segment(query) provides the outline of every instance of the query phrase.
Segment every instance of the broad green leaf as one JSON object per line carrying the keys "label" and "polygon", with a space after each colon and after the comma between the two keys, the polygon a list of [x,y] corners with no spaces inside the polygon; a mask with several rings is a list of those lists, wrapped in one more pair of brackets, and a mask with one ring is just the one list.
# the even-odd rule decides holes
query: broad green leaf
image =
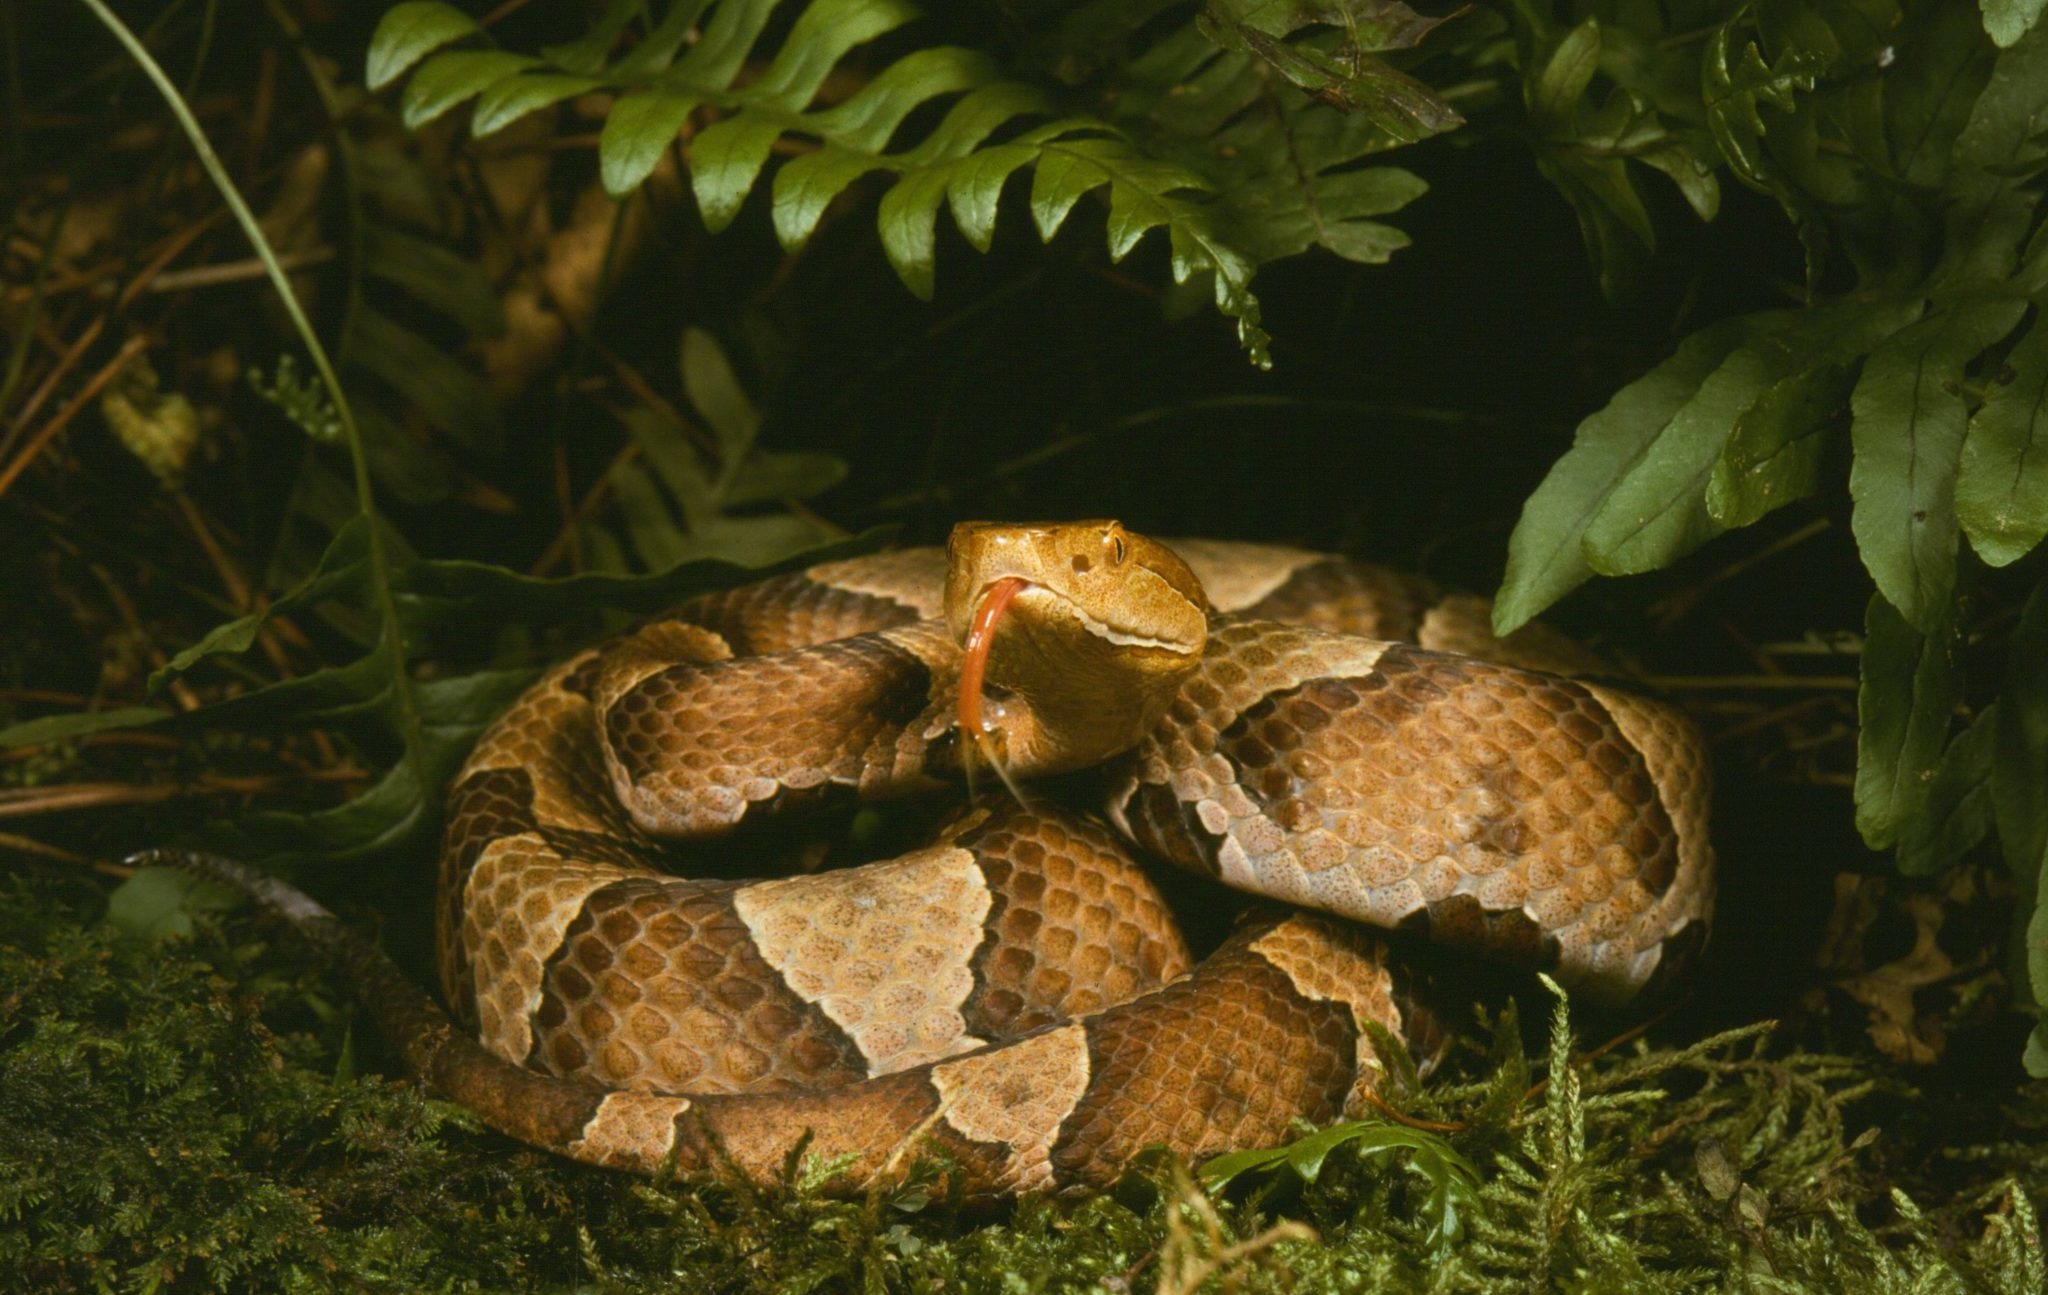
{"label": "broad green leaf", "polygon": [[1950,741],[1936,768],[1922,807],[1900,823],[1897,849],[1898,869],[1906,875],[1933,875],[1958,861],[1992,831],[1991,775],[1994,759],[1998,708],[1994,702]]}
{"label": "broad green leaf", "polygon": [[362,228],[363,267],[366,274],[396,285],[416,299],[457,321],[471,335],[496,335],[504,330],[504,317],[497,293],[476,260],[460,255],[443,243],[408,233],[381,222],[369,221]]}
{"label": "broad green leaf", "polygon": [[1930,631],[1947,615],[1954,583],[1958,531],[1955,507],[1956,476],[1967,419],[1967,403],[1961,385],[1966,367],[1987,348],[2008,334],[2024,312],[2025,302],[1993,298],[1961,301],[1905,328],[1877,348],[1866,363],[1852,397],[1852,528],[1864,563],[1883,595],[1913,626]]}
{"label": "broad green leaf", "polygon": [[1860,307],[1838,309],[1750,316],[1741,321],[1747,338],[1702,381],[1696,392],[1679,407],[1610,492],[1588,524],[1582,542],[1588,566],[1602,574],[1629,574],[1661,568],[1721,532],[1722,526],[1707,508],[1708,480],[1742,419],[1770,399],[1772,406],[1758,411],[1765,420],[1777,416],[1776,384],[1814,358],[1840,348],[1844,338],[1867,334]]}
{"label": "broad green leaf", "polygon": [[381,220],[364,222],[366,226],[393,221],[419,228],[435,228],[443,217],[444,191],[440,181],[420,160],[392,145],[360,141],[356,145],[357,171],[364,196],[371,200]]}
{"label": "broad green leaf", "polygon": [[1530,116],[1540,126],[1555,126],[1567,122],[1597,69],[1601,50],[1601,30],[1597,18],[1589,17],[1561,37],[1524,84]]}
{"label": "broad green leaf", "polygon": [[1765,49],[1775,52],[1798,50],[1822,61],[1822,66],[1852,78],[1856,73],[1882,69],[1887,63],[1887,42],[1894,39],[1904,17],[1900,0],[1798,0],[1794,3],[1772,2],[1753,6],[1753,22]]}
{"label": "broad green leaf", "polygon": [[[908,168],[931,156],[923,144],[906,154],[884,155],[882,151],[910,112],[934,97],[973,89],[996,80],[997,68],[984,54],[943,47],[915,52],[892,64],[847,101],[810,118],[810,125],[828,141],[817,152],[794,158],[779,168],[773,186],[774,225],[784,247],[794,251],[805,244],[830,201],[861,176],[875,170]],[[1006,154],[1014,158],[1002,172],[1004,176],[1037,155],[1035,148],[1016,144],[969,155],[960,165],[977,169]]]}
{"label": "broad green leaf", "polygon": [[1413,143],[1459,126],[1465,120],[1430,87],[1359,48],[1326,53],[1309,41],[1294,42],[1272,36],[1247,25],[1216,24],[1205,26],[1225,48],[1249,51],[1298,87],[1322,101],[1362,117],[1399,143]]}
{"label": "broad green leaf", "polygon": [[784,499],[809,499],[824,493],[841,482],[848,473],[847,463],[835,456],[816,452],[770,452],[756,451],[745,459],[730,477],[723,496],[725,507],[732,508]]}
{"label": "broad green leaf", "polygon": [[1968,122],[1954,143],[1955,179],[1967,201],[1982,206],[2016,185],[2018,177],[2048,159],[2048,140],[2043,137],[2044,112],[2048,112],[2048,29],[2036,27],[1999,54],[1981,93],[1976,98]]}
{"label": "broad green leaf", "polygon": [[1377,166],[1316,176],[1299,185],[1261,185],[1223,194],[1234,241],[1260,261],[1276,260],[1319,245],[1350,261],[1379,264],[1410,241],[1405,232],[1363,217],[1382,215],[1401,209],[1426,193],[1428,185],[1419,176],[1398,167]]}
{"label": "broad green leaf", "polygon": [[378,90],[407,71],[422,58],[446,44],[480,30],[475,20],[454,6],[437,0],[409,0],[391,7],[380,20],[370,40],[366,64],[365,83],[370,90]]}
{"label": "broad green leaf", "polygon": [[191,937],[198,919],[235,908],[243,902],[240,894],[176,868],[143,868],[127,878],[108,895],[106,921],[133,937],[149,941]]}
{"label": "broad green leaf", "polygon": [[1771,186],[1771,166],[1763,146],[1765,127],[1760,108],[1767,105],[1788,114],[1794,111],[1796,92],[1812,90],[1830,61],[1825,54],[1804,44],[1782,45],[1775,67],[1765,62],[1763,54],[1747,34],[1748,13],[1745,8],[1720,25],[1708,42],[1701,81],[1707,124],[1714,141],[1738,177],[1751,186],[1768,190]]}
{"label": "broad green leaf", "polygon": [[434,503],[446,498],[454,488],[454,479],[427,441],[404,430],[400,418],[387,411],[388,392],[357,380],[349,393],[375,486],[406,504]]}
{"label": "broad green leaf", "polygon": [[614,500],[625,523],[627,534],[644,569],[662,569],[685,561],[691,555],[685,543],[685,518],[679,518],[673,513],[657,479],[638,463],[622,461],[614,464],[607,474]]}
{"label": "broad green leaf", "polygon": [[197,642],[174,655],[168,663],[149,678],[148,688],[153,695],[206,659],[219,654],[242,654],[254,647],[261,628],[275,616],[330,599],[359,603],[368,603],[368,521],[357,515],[337,529],[314,571],[295,588],[266,604],[258,611],[217,626]]}
{"label": "broad green leaf", "polygon": [[773,117],[743,114],[711,126],[699,133],[690,145],[691,178],[700,213],[706,228],[713,233],[721,232],[736,217],[747,195],[751,192],[776,139],[782,134],[785,125]]}
{"label": "broad green leaf", "polygon": [[884,165],[880,158],[828,147],[786,163],[774,176],[774,233],[787,252],[799,252],[817,231],[817,223],[825,214],[825,209],[855,180]]}
{"label": "broad green leaf", "polygon": [[758,410],[739,384],[723,348],[712,335],[698,328],[686,329],[681,342],[679,363],[682,385],[692,407],[701,414],[718,439],[732,466],[753,444],[760,422]]}
{"label": "broad green leaf", "polygon": [[1701,221],[1713,221],[1718,214],[1720,205],[1720,189],[1714,165],[1701,157],[1695,148],[1675,141],[1670,144],[1645,147],[1631,154],[1634,160],[1663,174],[1673,183]]}
{"label": "broad green leaf", "polygon": [[1343,259],[1362,264],[1384,264],[1398,251],[1410,245],[1412,241],[1406,233],[1394,227],[1368,221],[1345,221],[1324,227],[1320,241],[1323,246]]}
{"label": "broad green leaf", "polygon": [[918,10],[904,0],[813,0],[805,8],[769,67],[749,90],[765,101],[793,109],[806,107],[835,65],[852,49],[919,17]]}
{"label": "broad green leaf", "polygon": [[1848,400],[1855,381],[1856,366],[1845,363],[1823,365],[1797,372],[1772,384],[1739,419],[1711,470],[1705,495],[1706,512],[1718,526],[1728,530],[1750,525],[1774,509],[1810,495],[1816,486],[1825,433]]}
{"label": "broad green leaf", "polygon": [[698,19],[711,0],[669,0],[660,21],[648,34],[610,67],[609,74],[628,85],[663,72],[695,32]]}
{"label": "broad green leaf", "polygon": [[1053,152],[1041,158],[1034,172],[1030,201],[1033,218],[1042,240],[1049,243],[1065,222],[1075,203],[1083,196],[1105,182],[1100,169],[1086,163],[1083,157],[1070,146]]}
{"label": "broad green leaf", "polygon": [[1970,422],[1962,448],[1955,494],[1958,519],[1976,552],[1989,566],[2004,567],[2034,549],[2048,533],[2048,323],[2037,321],[2007,355],[2005,369]]}
{"label": "broad green leaf", "polygon": [[0,729],[0,750],[43,745],[105,731],[146,727],[172,718],[176,712],[150,707],[125,707],[105,710],[52,715],[24,721]]}
{"label": "broad green leaf", "polygon": [[714,557],[752,567],[764,566],[785,561],[795,554],[814,549],[824,537],[819,527],[807,518],[785,513],[773,513],[759,516],[717,518],[688,539],[685,551],[691,559]]}
{"label": "broad green leaf", "polygon": [[[1221,0],[1208,6],[1191,29],[1233,54],[1249,54],[1297,88],[1398,142],[1411,143],[1463,124],[1460,115],[1430,87],[1374,56],[1381,51],[1411,48],[1446,19],[1424,18],[1396,2],[1344,5],[1341,12],[1318,7]],[[1168,59],[1154,60],[1151,71],[1171,76],[1173,84],[1188,85],[1192,67],[1167,68]],[[1227,78],[1244,67],[1237,59],[1215,60],[1210,69]],[[1170,38],[1139,59],[1141,64],[1159,54]]]}
{"label": "broad green leaf", "polygon": [[1885,72],[1883,110],[1894,170],[1907,184],[1938,185],[1948,172],[1955,144],[1991,72],[1991,53],[1982,40],[1976,15],[1960,4],[1930,5],[1896,43],[1896,62]]}
{"label": "broad green leaf", "polygon": [[981,149],[951,168],[947,189],[948,206],[962,235],[976,250],[986,253],[992,246],[1002,191],[1013,172],[1032,161],[1033,151],[1028,145],[1008,145]]}
{"label": "broad green leaf", "polygon": [[1917,817],[1928,800],[1960,687],[1955,628],[1946,618],[1927,634],[1920,633],[1878,593],[1868,603],[1858,699],[1858,758],[1854,792],[1857,828],[1873,849],[1887,848],[1898,839],[1900,825]]}
{"label": "broad green leaf", "polygon": [[308,813],[277,811],[245,812],[219,820],[197,835],[191,844],[240,859],[259,859],[274,867],[302,864],[344,864],[401,852],[427,836],[438,819],[440,782],[458,767],[460,755],[437,771],[442,777],[424,783],[412,762],[398,761],[370,787],[336,806]]}
{"label": "broad green leaf", "polygon": [[1279,1147],[1226,1153],[1203,1162],[1198,1173],[1206,1190],[1213,1193],[1248,1173],[1264,1173],[1284,1168],[1303,1181],[1314,1183],[1332,1150],[1348,1145],[1367,1161],[1382,1160],[1403,1151],[1402,1167],[1428,1184],[1417,1213],[1427,1224],[1430,1245],[1441,1255],[1464,1231],[1464,1219],[1482,1212],[1479,1172],[1470,1162],[1436,1134],[1381,1121],[1361,1120],[1332,1125]]}
{"label": "broad green leaf", "polygon": [[931,301],[936,288],[936,217],[947,187],[944,177],[929,171],[900,181],[885,194],[878,208],[877,227],[887,258],[906,288],[921,300]]}
{"label": "broad green leaf", "polygon": [[532,113],[569,98],[604,86],[605,82],[589,77],[546,74],[512,76],[496,82],[481,93],[472,114],[471,131],[476,138],[483,138]]}
{"label": "broad green leaf", "polygon": [[[984,52],[953,47],[938,47],[913,51],[882,70],[848,99],[823,111],[806,115],[806,125],[833,146],[880,157],[912,111],[936,99],[1000,82],[1001,66]],[[920,157],[930,160],[930,140],[955,128],[943,125],[906,152],[892,155],[899,158]],[[1010,92],[1025,88],[1011,84]]]}
{"label": "broad green leaf", "polygon": [[460,51],[435,55],[410,78],[401,99],[401,117],[407,128],[416,130],[494,85],[540,63],[532,56],[500,51]]}
{"label": "broad green leaf", "polygon": [[1617,480],[1587,525],[1581,543],[1588,567],[1602,575],[1630,574],[1661,568],[1716,535],[1720,528],[1705,510],[1705,482],[1739,416],[1756,402],[1781,369],[1771,338],[1763,337],[1740,346],[1715,369],[1648,444],[1624,476]]}
{"label": "broad green leaf", "polygon": [[[623,419],[659,481],[679,508],[684,529],[691,530],[714,519],[720,507],[719,491],[697,446],[691,441],[685,429],[653,410],[630,410]],[[672,554],[664,558],[664,563],[681,560],[679,555]],[[658,514],[665,525],[669,519],[665,509]],[[634,507],[642,507],[636,496],[632,497]]]}
{"label": "broad green leaf", "polygon": [[2048,0],[1980,0],[1983,28],[2000,49],[2012,47],[2038,23],[2044,11],[2048,11]]}
{"label": "broad green leaf", "polygon": [[636,189],[652,172],[664,151],[675,142],[682,124],[700,100],[690,91],[658,86],[621,97],[610,109],[601,133],[599,148],[602,181],[609,196],[622,199]]}
{"label": "broad green leaf", "polygon": [[1733,319],[1688,336],[1674,355],[1616,393],[1605,408],[1580,423],[1569,451],[1558,460],[1526,503],[1510,541],[1506,573],[1494,604],[1495,632],[1506,635],[1543,611],[1593,575],[1582,548],[1583,535],[1616,486],[1636,467],[1663,429],[1746,336],[1746,322]]}
{"label": "broad green leaf", "polygon": [[646,613],[669,607],[692,596],[731,587],[809,565],[873,552],[892,536],[888,529],[878,529],[781,558],[768,566],[748,567],[720,559],[697,560],[645,575],[624,576],[594,572],[555,578],[534,577],[490,564],[445,559],[417,563],[407,569],[399,602],[409,623],[424,625],[472,625],[481,622],[545,625],[570,620],[603,608]]}
{"label": "broad green leaf", "polygon": [[465,447],[484,454],[501,449],[504,430],[498,407],[481,375],[445,350],[378,311],[365,308],[358,313],[351,354],[352,366],[388,385],[431,424],[447,432]]}
{"label": "broad green leaf", "polygon": [[1792,343],[1793,370],[1770,385],[1740,417],[1712,469],[1705,493],[1706,512],[1718,525],[1729,529],[1750,524],[1770,511],[1812,491],[1827,429],[1847,410],[1858,367],[1867,352],[1918,318],[1925,306],[1918,298],[1895,302],[1852,303],[1811,311]]}
{"label": "broad green leaf", "polygon": [[[647,7],[645,0],[610,0],[604,15],[576,40],[543,48],[540,52],[552,64],[572,73],[587,75],[599,71],[612,48],[633,18],[644,13]],[[688,5],[675,5],[680,9]]]}
{"label": "broad green leaf", "polygon": [[693,184],[705,225],[716,233],[730,223],[753,186],[776,139],[794,124],[788,114],[804,109],[835,64],[854,47],[883,34],[916,16],[914,9],[895,0],[816,0],[805,8],[771,66],[746,93],[764,109],[783,110],[742,113],[705,129],[692,143],[690,151]]}
{"label": "broad green leaf", "polygon": [[1538,156],[1538,171],[1556,188],[1572,209],[1588,254],[1596,268],[1602,293],[1612,303],[1620,303],[1631,291],[1653,233],[1647,213],[1620,159],[1589,157],[1554,149]]}
{"label": "broad green leaf", "polygon": [[[2011,641],[2004,687],[1998,705],[1990,790],[2002,852],[2014,878],[2015,898],[2011,966],[2012,983],[2041,1011],[2048,1011],[2048,797],[2041,793],[2048,784],[2048,671],[2041,667],[2048,658],[2048,582],[2042,583],[2028,599]],[[2025,1053],[2030,1072],[2048,1078],[2048,1051],[2044,1051],[2041,1026]]]}
{"label": "broad green leaf", "polygon": [[[877,229],[891,265],[912,293],[928,299],[935,285],[935,236],[937,211],[950,186],[954,162],[969,155],[994,131],[1021,115],[1039,111],[1044,104],[1038,93],[1025,87],[1001,82],[976,89],[956,103],[930,137],[901,161],[899,182],[883,198],[877,213]],[[1027,138],[1043,142],[1048,137],[1046,130],[1032,131]]]}

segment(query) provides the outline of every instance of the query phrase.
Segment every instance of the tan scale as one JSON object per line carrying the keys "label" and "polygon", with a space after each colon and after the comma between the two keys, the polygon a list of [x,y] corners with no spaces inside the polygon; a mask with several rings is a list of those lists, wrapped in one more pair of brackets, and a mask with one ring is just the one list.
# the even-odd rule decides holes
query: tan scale
{"label": "tan scale", "polygon": [[739,891],[734,906],[766,961],[798,996],[817,1005],[854,1040],[867,1059],[869,1075],[885,1074],[973,1049],[988,1041],[970,1034],[961,1012],[974,988],[973,961],[993,899],[971,853],[944,846],[919,851],[842,878],[832,874],[762,882]]}
{"label": "tan scale", "polygon": [[808,570],[807,577],[818,584],[883,599],[914,609],[921,617],[934,618],[943,614],[943,589],[946,573],[945,551],[934,548],[913,548],[816,566]]}
{"label": "tan scale", "polygon": [[682,1097],[618,1090],[605,1095],[597,1111],[565,1150],[573,1158],[606,1167],[650,1172],[669,1156],[675,1145],[676,1122],[692,1109],[692,1101]]}
{"label": "tan scale", "polygon": [[616,803],[602,793],[609,789],[603,754],[591,728],[596,716],[589,700],[564,691],[561,681],[595,658],[596,653],[584,653],[549,672],[494,725],[489,742],[480,742],[454,780],[457,787],[474,773],[490,770],[521,770],[531,777],[534,793],[533,812],[544,822],[558,826],[601,832],[617,832],[624,821]]}
{"label": "tan scale", "polygon": [[1182,556],[1200,581],[1213,609],[1231,613],[1249,607],[1275,592],[1303,567],[1327,560],[1326,555],[1286,547],[1213,540],[1183,539],[1169,541],[1169,546]]}
{"label": "tan scale", "polygon": [[532,1043],[530,1020],[538,1005],[546,957],[561,944],[563,935],[593,892],[634,875],[619,866],[564,858],[524,835],[504,839],[487,848],[471,874],[464,896],[461,938],[475,977],[479,1039],[496,1055],[523,1065]]}
{"label": "tan scale", "polygon": [[939,1096],[941,1120],[951,1129],[973,1142],[995,1144],[1006,1152],[1005,1161],[993,1177],[1001,1190],[1014,1193],[1037,1191],[1051,1185],[1051,1150],[1063,1122],[1078,1104],[1091,1083],[1089,1049],[1085,1031],[1075,1024],[1036,1033],[999,1051],[983,1052],[941,1064],[931,1070],[931,1082]]}
{"label": "tan scale", "polygon": [[1281,926],[1255,939],[1250,948],[1284,973],[1305,999],[1343,1004],[1359,1026],[1353,1086],[1343,1105],[1346,1115],[1359,1114],[1365,1107],[1365,1094],[1376,1091],[1384,1068],[1373,1040],[1364,1027],[1368,1022],[1380,1025],[1398,1038],[1404,1024],[1396,998],[1393,977],[1382,957],[1369,957],[1359,948],[1332,945],[1299,926]]}
{"label": "tan scale", "polygon": [[[968,1199],[1104,1184],[1142,1146],[1162,1142],[1186,1158],[1284,1137],[1291,1121],[1338,1119],[1379,1081],[1368,1024],[1426,1042],[1435,1028],[1369,935],[1313,915],[1261,918],[1191,972],[1163,905],[1097,825],[1012,809],[962,819],[891,874],[838,873],[744,885],[673,880],[649,834],[710,838],[811,804],[918,794],[943,785],[964,759],[954,727],[963,635],[992,588],[1014,585],[986,655],[988,740],[1018,778],[1118,759],[1105,809],[1119,830],[1172,860],[1274,896],[1536,966],[1618,998],[1644,983],[1713,913],[1706,769],[1696,729],[1670,708],[1626,690],[1355,636],[1377,627],[1577,674],[1600,671],[1576,646],[1538,629],[1494,639],[1483,600],[1439,596],[1427,582],[1299,550],[1194,540],[1181,553],[1109,522],[961,526],[951,547],[850,560],[704,599],[544,678],[483,738],[460,779],[442,891],[444,962],[457,989],[473,990],[482,1050],[448,1034],[435,1010],[385,983],[379,1012],[433,1082],[514,1135],[590,1162],[651,1173],[671,1154],[686,1173],[728,1165],[768,1182],[809,1130],[813,1155],[850,1157],[836,1190],[858,1191],[929,1139],[951,1156]],[[1323,630],[1252,620],[1265,609],[1301,617]]]}

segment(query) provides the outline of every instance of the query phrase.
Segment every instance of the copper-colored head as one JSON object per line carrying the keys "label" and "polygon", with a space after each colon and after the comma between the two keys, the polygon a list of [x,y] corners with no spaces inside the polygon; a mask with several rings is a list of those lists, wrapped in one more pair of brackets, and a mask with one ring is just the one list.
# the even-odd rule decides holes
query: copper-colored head
{"label": "copper-colored head", "polygon": [[962,523],[951,532],[945,606],[949,630],[964,644],[993,587],[1009,599],[986,645],[986,682],[1025,701],[1031,721],[1006,733],[1009,760],[1036,773],[1078,767],[1130,746],[1159,715],[1200,660],[1207,636],[1207,603],[1199,583],[1185,563],[1163,544],[1126,530],[1114,520],[1048,524]]}

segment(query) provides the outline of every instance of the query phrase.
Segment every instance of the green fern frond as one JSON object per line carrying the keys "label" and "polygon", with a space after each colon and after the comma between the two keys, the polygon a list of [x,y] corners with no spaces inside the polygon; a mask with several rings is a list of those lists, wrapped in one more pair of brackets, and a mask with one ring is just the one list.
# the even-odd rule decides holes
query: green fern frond
{"label": "green fern frond", "polygon": [[[617,93],[598,144],[602,181],[614,196],[628,194],[648,177],[690,119],[701,119],[685,156],[700,213],[714,233],[728,226],[760,183],[776,145],[790,136],[811,147],[775,171],[771,215],[780,242],[793,252],[808,242],[829,204],[866,175],[886,177],[876,222],[884,252],[905,286],[924,299],[934,291],[937,217],[943,204],[970,245],[989,248],[1003,189],[1017,171],[1032,168],[1030,211],[1041,238],[1051,239],[1083,197],[1106,191],[1108,251],[1120,261],[1152,230],[1166,231],[1175,282],[1211,278],[1214,300],[1256,364],[1270,363],[1252,279],[1261,265],[1318,245],[1355,262],[1381,263],[1408,239],[1375,219],[1412,201],[1425,186],[1407,171],[1353,164],[1400,141],[1377,115],[1332,106],[1277,76],[1252,49],[1224,49],[1191,21],[1083,90],[1006,79],[987,55],[953,46],[912,49],[835,102],[820,103],[821,88],[857,47],[911,23],[919,12],[903,0],[810,0],[774,48],[762,36],[783,0],[677,0],[612,62],[604,61],[642,6],[616,3],[583,41],[530,54],[442,47],[478,32],[447,5],[409,2],[388,12],[371,46],[372,86],[412,73],[401,100],[407,125],[418,127],[473,99],[471,131],[484,136],[527,114],[589,90]],[[943,102],[946,110],[920,136],[899,139],[913,112]]]}

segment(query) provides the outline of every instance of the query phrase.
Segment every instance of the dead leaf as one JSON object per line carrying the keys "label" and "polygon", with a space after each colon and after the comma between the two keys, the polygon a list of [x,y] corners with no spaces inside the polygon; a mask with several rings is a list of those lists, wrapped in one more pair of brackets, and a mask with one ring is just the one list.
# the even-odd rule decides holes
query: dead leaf
{"label": "dead leaf", "polygon": [[1940,948],[1937,939],[1943,916],[1941,905],[1932,896],[1918,894],[1908,897],[1904,907],[1914,922],[1914,945],[1908,955],[1866,973],[1836,980],[1836,985],[1870,1010],[1868,1033],[1879,1050],[1894,1060],[1925,1065],[1940,1059],[1946,1035],[1939,1013],[1916,1014],[1914,995],[1919,989],[1949,979],[1959,968]]}

